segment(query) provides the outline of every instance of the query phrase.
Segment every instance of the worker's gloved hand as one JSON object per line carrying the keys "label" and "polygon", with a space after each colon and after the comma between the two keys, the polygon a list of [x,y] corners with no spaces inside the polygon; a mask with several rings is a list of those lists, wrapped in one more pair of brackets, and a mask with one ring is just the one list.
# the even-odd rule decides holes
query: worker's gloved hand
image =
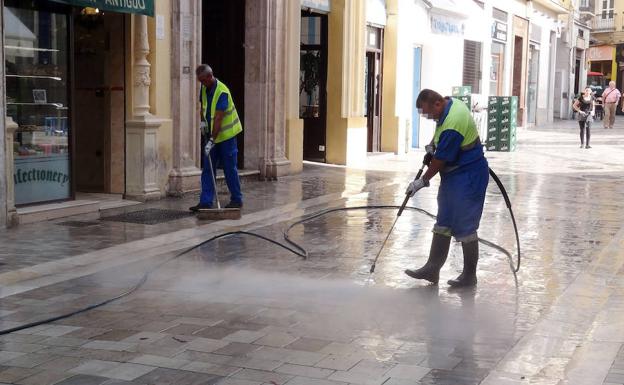
{"label": "worker's gloved hand", "polygon": [[425,180],[424,178],[420,178],[411,182],[408,186],[405,192],[405,194],[411,197],[419,190],[423,188],[424,187],[428,187],[429,185],[429,181]]}
{"label": "worker's gloved hand", "polygon": [[209,156],[210,152],[214,145],[214,142],[212,138],[206,143],[206,144],[204,148],[204,152],[206,156]]}
{"label": "worker's gloved hand", "polygon": [[433,155],[435,151],[435,147],[432,145],[426,145],[425,147],[426,153],[423,159],[423,164],[429,166],[433,158]]}
{"label": "worker's gloved hand", "polygon": [[203,119],[200,123],[200,129],[203,133],[206,130],[207,126],[206,120],[205,122]]}
{"label": "worker's gloved hand", "polygon": [[586,117],[587,115],[587,113],[583,111],[579,111],[579,113],[582,117]]}

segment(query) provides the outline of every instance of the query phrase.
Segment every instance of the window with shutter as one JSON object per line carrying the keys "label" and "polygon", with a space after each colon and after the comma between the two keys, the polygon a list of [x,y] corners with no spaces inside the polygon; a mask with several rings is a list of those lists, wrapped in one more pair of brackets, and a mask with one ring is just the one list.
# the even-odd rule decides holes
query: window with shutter
{"label": "window with shutter", "polygon": [[468,86],[472,86],[472,92],[477,94],[480,93],[481,73],[481,42],[477,42],[468,40],[464,40],[464,54],[463,77],[463,85]]}

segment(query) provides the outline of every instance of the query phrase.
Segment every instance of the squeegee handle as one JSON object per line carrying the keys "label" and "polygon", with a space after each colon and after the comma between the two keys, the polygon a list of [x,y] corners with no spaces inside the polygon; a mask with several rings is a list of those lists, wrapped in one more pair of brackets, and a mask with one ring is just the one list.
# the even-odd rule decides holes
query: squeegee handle
{"label": "squeegee handle", "polygon": [[[401,216],[401,215],[405,208],[410,198],[411,198],[409,194],[406,194],[402,204],[400,207],[399,211],[397,213],[397,217]],[[414,180],[418,180],[421,176],[425,165],[423,163],[423,165],[419,170]]]}

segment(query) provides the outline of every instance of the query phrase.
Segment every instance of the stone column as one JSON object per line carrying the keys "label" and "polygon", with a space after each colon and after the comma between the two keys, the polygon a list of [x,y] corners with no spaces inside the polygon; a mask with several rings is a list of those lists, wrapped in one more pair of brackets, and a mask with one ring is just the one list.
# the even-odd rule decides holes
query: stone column
{"label": "stone column", "polygon": [[6,223],[6,227],[13,227],[19,223],[17,213],[15,206],[15,202],[14,181],[13,177],[14,173],[14,164],[13,145],[14,135],[19,126],[11,117],[6,117],[5,122],[5,156],[4,158],[6,174]]}
{"label": "stone column", "polygon": [[172,93],[171,101],[172,105],[173,131],[173,169],[170,173],[168,195],[180,196],[187,192],[199,190],[201,170],[199,169],[200,157],[199,149],[200,145],[198,100],[199,86],[195,79],[195,68],[201,63],[201,49],[202,45],[201,32],[201,0],[181,0],[172,2],[172,62],[171,71]]}
{"label": "stone column", "polygon": [[133,85],[133,107],[132,120],[126,121],[126,198],[143,201],[151,200],[160,198],[161,194],[158,184],[158,132],[162,122],[150,114],[149,95],[149,88],[151,83],[150,72],[150,64],[147,59],[149,52],[147,17],[143,15],[134,15],[134,42]]}
{"label": "stone column", "polygon": [[290,161],[285,157],[286,137],[285,85],[287,73],[286,69],[287,35],[288,0],[276,0],[272,1],[246,1],[245,66],[245,151],[246,167],[259,169],[263,178],[271,180],[290,172]]}
{"label": "stone column", "polygon": [[287,46],[286,50],[287,70],[284,72],[287,76],[286,87],[286,124],[287,142],[286,151],[287,157],[291,163],[290,168],[290,174],[300,173],[303,169],[303,139],[304,123],[299,114],[300,57],[301,31],[301,6],[300,1],[288,1],[288,15],[286,15],[287,27]]}

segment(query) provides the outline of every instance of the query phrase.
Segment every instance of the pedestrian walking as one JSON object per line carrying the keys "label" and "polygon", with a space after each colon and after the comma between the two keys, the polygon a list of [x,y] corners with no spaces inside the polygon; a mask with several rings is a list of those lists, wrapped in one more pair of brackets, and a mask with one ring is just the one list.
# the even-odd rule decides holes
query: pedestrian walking
{"label": "pedestrian walking", "polygon": [[590,143],[590,132],[591,126],[595,113],[595,104],[593,95],[590,87],[586,87],[583,94],[575,101],[573,107],[578,113],[577,118],[579,123],[581,148],[585,147],[587,149],[591,148]]}
{"label": "pedestrian walking", "polygon": [[441,180],[437,196],[438,206],[437,219],[433,229],[433,236],[429,256],[425,265],[419,269],[408,269],[404,272],[413,278],[426,280],[434,284],[438,283],[440,270],[446,261],[452,236],[462,244],[464,264],[462,273],[455,280],[449,280],[448,284],[454,287],[474,286],[477,282],[476,271],[479,253],[477,232],[482,214],[489,177],[488,170],[488,163],[485,157],[477,128],[468,108],[460,100],[444,97],[432,90],[423,89],[417,99],[416,106],[426,118],[437,121],[434,137],[427,149],[425,163],[429,163],[428,168],[422,178],[412,182],[405,193],[411,196],[420,189],[429,186],[429,182],[439,171]]}
{"label": "pedestrian walking", "polygon": [[602,98],[603,106],[604,110],[603,127],[606,129],[612,129],[614,124],[617,107],[621,98],[621,94],[619,90],[615,87],[616,85],[615,81],[610,81],[608,88],[603,91]]}
{"label": "pedestrian walking", "polygon": [[241,208],[243,204],[240,182],[237,167],[237,136],[243,129],[233,102],[231,93],[227,86],[215,77],[210,66],[203,64],[196,68],[196,79],[201,83],[199,99],[201,107],[201,141],[203,149],[202,163],[203,167],[201,178],[201,192],[199,204],[188,209],[194,212],[204,209],[211,209],[216,193],[212,178],[216,174],[217,166],[221,165],[224,171],[226,183],[231,195],[229,204],[225,208]]}

